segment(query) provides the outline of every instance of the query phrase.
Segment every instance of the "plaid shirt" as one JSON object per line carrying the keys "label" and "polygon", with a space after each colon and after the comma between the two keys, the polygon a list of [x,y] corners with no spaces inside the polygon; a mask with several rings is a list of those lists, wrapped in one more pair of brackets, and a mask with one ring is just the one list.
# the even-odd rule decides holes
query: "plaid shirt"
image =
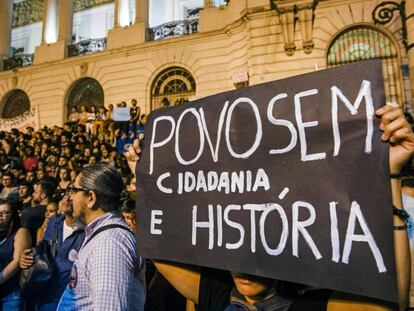
{"label": "plaid shirt", "polygon": [[[142,259],[136,255],[136,244],[135,237],[128,231],[118,228],[113,228],[100,232],[85,246],[84,245],[94,231],[103,226],[113,224],[128,225],[119,217],[111,213],[107,213],[88,225],[85,229],[85,241],[77,255],[71,254],[75,258],[70,282],[61,300],[59,310],[135,310],[143,310],[145,299],[143,278]],[[64,297],[72,297],[73,302],[68,304]]]}

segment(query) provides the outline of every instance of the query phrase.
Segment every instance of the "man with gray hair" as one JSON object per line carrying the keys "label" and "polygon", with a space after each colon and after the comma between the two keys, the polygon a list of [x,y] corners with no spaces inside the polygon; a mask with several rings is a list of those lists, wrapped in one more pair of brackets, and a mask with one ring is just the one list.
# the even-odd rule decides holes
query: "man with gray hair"
{"label": "man with gray hair", "polygon": [[103,162],[86,167],[77,177],[73,185],[67,188],[73,205],[74,217],[78,217],[86,224],[85,231],[85,240],[78,252],[72,250],[69,256],[74,262],[69,282],[59,303],[58,310],[143,310],[145,301],[144,278],[144,262],[136,253],[136,244],[135,237],[119,214],[121,192],[123,188],[122,178],[114,168]]}

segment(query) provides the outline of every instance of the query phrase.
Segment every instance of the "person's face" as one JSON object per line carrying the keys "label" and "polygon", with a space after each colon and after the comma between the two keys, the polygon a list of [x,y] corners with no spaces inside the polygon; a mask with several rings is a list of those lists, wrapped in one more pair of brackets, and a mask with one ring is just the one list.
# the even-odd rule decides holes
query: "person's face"
{"label": "person's face", "polygon": [[146,116],[142,116],[141,121],[141,122],[144,126],[147,122],[147,116],[145,115]]}
{"label": "person's face", "polygon": [[132,213],[128,213],[122,212],[122,215],[125,221],[130,228],[133,232],[136,232],[136,222],[135,213],[131,212]]}
{"label": "person's face", "polygon": [[67,170],[65,169],[61,169],[59,173],[59,175],[60,179],[64,181],[68,181],[69,179],[69,175]]}
{"label": "person's face", "polygon": [[95,156],[91,156],[89,159],[89,160],[88,164],[91,165],[93,165],[97,163],[97,160]]}
{"label": "person's face", "polygon": [[88,207],[89,202],[90,204],[90,193],[80,190],[82,188],[80,184],[80,179],[82,174],[79,174],[75,180],[72,190],[69,190],[69,193],[70,197],[69,201],[72,205],[73,211],[73,216],[82,220],[85,221],[85,215],[89,212]]}
{"label": "person's face", "polygon": [[102,152],[102,157],[106,159],[108,156],[109,155],[108,150],[104,149]]}
{"label": "person's face", "polygon": [[81,112],[86,112],[86,106],[81,106]]}
{"label": "person's face", "polygon": [[20,199],[24,199],[24,198],[28,197],[28,187],[24,185],[20,185],[18,189],[18,194]]}
{"label": "person's face", "polygon": [[127,185],[127,191],[130,192],[135,192],[136,190],[136,178],[134,177],[130,180],[132,181],[128,184],[130,185]]}
{"label": "person's face", "polygon": [[26,176],[26,180],[30,182],[33,182],[35,179],[35,173],[31,171],[30,171],[28,172],[27,172]]}
{"label": "person's face", "polygon": [[62,137],[61,135],[61,143],[66,143],[67,142],[67,138],[64,134]]}
{"label": "person's face", "polygon": [[71,215],[73,214],[73,210],[72,203],[70,200],[70,196],[67,192],[59,202],[59,212],[67,215]]}
{"label": "person's face", "polygon": [[251,299],[251,300],[258,301],[262,300],[268,296],[271,291],[274,287],[274,280],[262,277],[239,273],[231,272],[236,287],[240,294]]}
{"label": "person's face", "polygon": [[45,172],[43,170],[39,170],[37,173],[37,176],[36,176],[38,180],[41,180],[45,178]]}
{"label": "person's face", "polygon": [[84,156],[86,157],[90,157],[91,155],[91,149],[87,148],[84,150]]}
{"label": "person's face", "polygon": [[48,160],[48,164],[52,165],[56,164],[57,161],[56,156],[52,155],[50,156],[49,156]]}
{"label": "person's face", "polygon": [[67,161],[66,158],[62,157],[60,157],[58,162],[58,166],[60,167],[64,167],[67,165]]}
{"label": "person's face", "polygon": [[15,178],[18,178],[20,175],[20,170],[16,169],[11,169],[10,172]]}
{"label": "person's face", "polygon": [[0,228],[3,229],[7,228],[11,220],[12,215],[11,214],[11,210],[8,204],[1,204],[0,207]]}
{"label": "person's face", "polygon": [[66,147],[65,149],[64,147],[63,153],[65,156],[69,156],[70,154],[70,148]]}
{"label": "person's face", "polygon": [[57,205],[55,203],[51,203],[47,205],[45,214],[45,218],[50,219],[52,216],[57,215],[57,210],[58,212]]}
{"label": "person's face", "polygon": [[34,203],[39,204],[42,202],[45,197],[45,196],[41,189],[40,185],[36,184],[34,188],[33,198],[32,199]]}
{"label": "person's face", "polygon": [[4,187],[11,187],[11,176],[6,175],[2,177],[2,182]]}
{"label": "person's face", "polygon": [[56,167],[54,166],[47,166],[46,169],[47,175],[54,177],[55,177],[56,169]]}

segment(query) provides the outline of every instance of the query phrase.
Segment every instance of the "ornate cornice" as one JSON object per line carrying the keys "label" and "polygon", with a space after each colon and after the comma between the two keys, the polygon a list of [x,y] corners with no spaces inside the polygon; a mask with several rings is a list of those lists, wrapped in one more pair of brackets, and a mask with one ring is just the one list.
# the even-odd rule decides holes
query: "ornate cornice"
{"label": "ornate cornice", "polygon": [[[19,27],[29,25],[38,22],[42,21],[44,1],[48,0],[26,0],[21,2],[14,4],[13,11],[13,21],[12,28]],[[74,0],[74,12],[78,12],[97,6],[113,2],[115,0]],[[70,1],[66,0],[64,1]]]}

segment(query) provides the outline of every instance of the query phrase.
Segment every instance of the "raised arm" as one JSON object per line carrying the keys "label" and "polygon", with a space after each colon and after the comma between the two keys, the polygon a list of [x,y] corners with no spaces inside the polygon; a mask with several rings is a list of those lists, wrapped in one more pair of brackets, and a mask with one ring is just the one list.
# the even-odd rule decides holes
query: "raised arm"
{"label": "raised arm", "polygon": [[[195,268],[184,265],[162,261],[154,261],[154,263],[160,273],[171,283],[173,287],[189,300],[195,303],[198,303],[198,298],[200,279],[200,272]],[[131,171],[135,175],[136,166],[141,154],[141,149],[139,145],[139,141],[137,138],[125,154]]]}
{"label": "raised arm", "polygon": [[[409,161],[414,152],[414,135],[400,108],[385,106],[376,111],[377,116],[381,118],[380,128],[383,132],[381,139],[386,142],[390,143],[389,159],[390,161],[390,177],[394,175],[398,175],[405,163]],[[407,233],[405,229],[405,223],[397,216],[393,216],[394,234],[394,247],[400,310],[404,310],[408,303],[408,298],[410,282],[410,256]],[[375,311],[394,310],[394,306],[385,304],[376,300],[349,294],[335,292],[331,297],[328,304],[328,311],[355,310]],[[392,201],[394,206],[402,210],[401,187],[399,178],[391,178]]]}
{"label": "raised arm", "polygon": [[198,299],[200,280],[200,273],[197,268],[179,264],[166,262],[162,261],[154,261],[154,263],[160,273],[167,279],[170,284],[186,298],[194,303],[198,304]]}
{"label": "raised arm", "polygon": [[[390,172],[391,176],[399,174],[402,168],[411,158],[414,152],[414,135],[401,110],[390,106],[384,106],[376,112],[377,116],[381,117],[380,129],[383,131],[382,140],[390,142]],[[394,240],[398,287],[399,293],[400,309],[404,309],[408,304],[410,280],[410,256],[407,232],[404,228],[405,224],[403,220],[397,216],[393,216],[394,228]],[[402,209],[401,188],[401,184],[399,178],[391,178],[392,194],[393,205],[398,209]]]}

